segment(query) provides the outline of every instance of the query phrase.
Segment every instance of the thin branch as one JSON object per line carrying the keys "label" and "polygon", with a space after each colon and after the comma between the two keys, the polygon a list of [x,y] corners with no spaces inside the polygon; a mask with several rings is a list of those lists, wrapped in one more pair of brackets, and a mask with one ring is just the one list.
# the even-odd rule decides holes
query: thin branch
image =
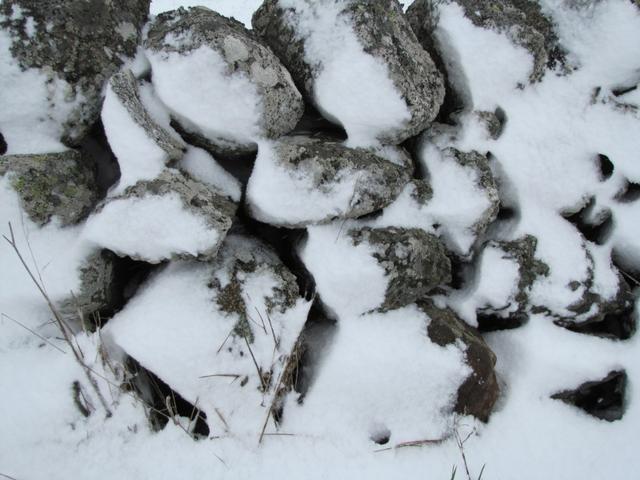
{"label": "thin branch", "polygon": [[41,335],[12,317],[2,312],[1,316],[8,319],[12,321],[23,328],[39,338],[57,350],[64,354],[68,353],[66,352]]}

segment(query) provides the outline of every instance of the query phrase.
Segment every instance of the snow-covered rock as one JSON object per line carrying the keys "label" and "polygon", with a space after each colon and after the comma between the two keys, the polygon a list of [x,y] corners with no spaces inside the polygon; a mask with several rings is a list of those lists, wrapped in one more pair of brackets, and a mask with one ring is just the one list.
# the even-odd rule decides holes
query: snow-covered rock
{"label": "snow-covered rock", "polygon": [[291,136],[282,138],[272,144],[265,143],[261,144],[255,166],[247,187],[246,199],[249,212],[257,220],[279,226],[296,227],[327,222],[337,218],[356,218],[379,210],[392,202],[411,178],[411,160],[403,150],[395,149],[388,153],[360,148],[350,148],[337,141],[321,137]]}
{"label": "snow-covered rock", "polygon": [[444,96],[442,79],[428,53],[420,46],[396,0],[334,2],[326,0],[319,1],[267,0],[255,13],[252,20],[253,29],[277,54],[291,73],[298,86],[328,119],[345,127],[351,145],[368,145],[378,142],[397,144],[425,129],[437,114]]}
{"label": "snow-covered rock", "polygon": [[306,321],[310,303],[300,297],[295,279],[268,246],[251,237],[233,234],[227,237],[217,259],[211,263],[175,262],[149,280],[140,293],[107,325],[105,334],[143,366],[154,373],[186,399],[206,413],[211,431],[241,436],[250,435],[257,439],[266,418],[281,407],[281,402],[293,383],[292,372],[300,333]]}
{"label": "snow-covered rock", "polygon": [[225,154],[255,151],[257,140],[264,137],[276,138],[292,130],[302,115],[304,108],[302,97],[295,86],[290,75],[270,49],[261,44],[241,23],[203,7],[194,7],[159,14],[150,24],[145,40],[145,50],[152,66],[154,86],[160,99],[169,107],[172,116],[184,130],[198,138],[213,151]]}
{"label": "snow-covered rock", "polygon": [[111,77],[107,90],[101,117],[110,147],[118,160],[121,177],[111,194],[120,193],[140,180],[152,180],[162,173],[166,165],[175,163],[182,158],[186,149],[186,144],[169,125],[163,126],[152,117],[144,103],[138,81],[130,70],[125,70]]}
{"label": "snow-covered rock", "polygon": [[153,180],[139,182],[128,188],[121,195],[112,196],[100,205],[89,219],[84,232],[84,237],[97,245],[133,259],[156,263],[166,260],[196,258],[202,260],[209,260],[214,258],[231,225],[237,206],[226,196],[209,185],[194,180],[174,170],[167,170]]}
{"label": "snow-covered rock", "polygon": [[96,184],[94,166],[91,160],[75,150],[68,150],[64,152],[35,155],[9,155],[0,157],[0,176],[7,175],[10,179],[12,187],[19,195],[22,207],[32,221],[43,226],[55,216],[59,218],[62,225],[71,225],[84,220],[98,201],[98,188]]}
{"label": "snow-covered rock", "polygon": [[61,2],[22,0],[5,0],[0,5],[0,127],[11,153],[44,153],[60,140],[73,143],[82,137],[98,118],[104,86],[111,75],[136,54],[140,31],[148,15],[150,0],[95,2],[73,0]]}
{"label": "snow-covered rock", "polygon": [[[463,9],[465,14],[476,26],[497,31],[505,34],[516,44],[528,50],[534,58],[534,66],[529,78],[532,82],[541,80],[548,68],[564,67],[566,53],[560,45],[552,19],[543,12],[539,3],[532,0],[492,0],[480,2],[469,0],[447,0],[457,4]],[[431,0],[415,0],[407,11],[407,17],[418,38],[428,51],[440,48],[439,42],[434,42],[433,35],[438,23],[437,12]],[[441,51],[437,54],[442,57],[446,57],[446,53]]]}

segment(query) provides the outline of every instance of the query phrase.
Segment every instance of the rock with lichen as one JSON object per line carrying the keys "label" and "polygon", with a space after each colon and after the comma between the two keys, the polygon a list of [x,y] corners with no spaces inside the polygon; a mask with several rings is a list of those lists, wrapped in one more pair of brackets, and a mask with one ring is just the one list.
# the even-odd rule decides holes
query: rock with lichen
{"label": "rock with lichen", "polygon": [[63,226],[73,225],[85,219],[98,201],[98,190],[93,162],[74,149],[62,152],[37,155],[9,155],[0,157],[0,176],[7,176],[13,189],[19,196],[22,207],[32,221],[41,226],[47,224],[53,217],[57,217]]}
{"label": "rock with lichen", "polygon": [[[381,127],[375,137],[383,143],[398,144],[424,130],[436,116],[444,97],[444,89],[441,76],[429,55],[420,45],[406,20],[400,4],[395,0],[355,1],[337,3],[328,1],[295,3],[288,1],[268,0],[253,14],[252,25],[255,31],[277,54],[291,73],[298,86],[310,101],[316,104],[329,120],[344,124],[350,136],[358,130],[344,120],[334,107],[323,101],[318,94],[322,76],[334,58],[324,58],[319,54],[317,45],[326,39],[322,31],[323,22],[315,21],[328,15],[335,15],[335,35],[338,39],[338,29],[342,27],[349,37],[353,36],[363,55],[370,55],[374,61],[384,66],[400,100],[407,110],[407,119],[402,125]],[[361,89],[361,84],[356,82],[333,83],[334,94],[346,99],[357,94]],[[370,78],[359,78],[363,85],[374,80]],[[342,69],[346,69],[350,59],[345,59]],[[360,59],[350,58],[357,65]]]}
{"label": "rock with lichen", "polygon": [[0,86],[7,98],[25,98],[29,108],[22,109],[18,119],[12,109],[0,111],[0,129],[11,134],[7,141],[11,147],[17,120],[26,129],[22,134],[33,134],[32,128],[72,144],[80,139],[97,120],[100,112],[104,86],[108,80],[127,60],[135,57],[142,27],[148,16],[150,0],[114,0],[107,2],[99,0],[69,0],[65,1],[41,0],[5,0],[0,5],[0,33],[8,39],[8,49],[0,53],[0,59],[19,66],[20,70],[3,77]]}
{"label": "rock with lichen", "polygon": [[265,145],[259,154],[247,188],[246,200],[249,213],[256,219],[274,225],[292,228],[328,222],[334,219],[358,218],[385,207],[396,198],[411,176],[411,160],[404,150],[395,149],[389,154],[361,148],[350,148],[338,141],[316,136],[290,136],[279,139],[269,150]]}
{"label": "rock with lichen", "polygon": [[[223,16],[205,7],[194,7],[186,9],[182,8],[160,14],[151,22],[144,42],[145,50],[152,65],[154,85],[160,98],[170,108],[173,118],[195,143],[219,154],[238,155],[256,150],[255,140],[260,137],[276,138],[292,130],[303,114],[304,106],[301,96],[287,71],[270,49],[261,44],[240,22]],[[212,81],[211,86],[198,84],[193,92],[185,91],[180,94],[181,101],[175,99],[173,79],[182,75],[189,81],[193,75],[207,75]],[[233,108],[217,111],[220,122],[212,122],[211,116],[198,110],[204,102],[211,102],[211,108],[218,108],[219,104],[208,99],[218,99],[225,95],[224,102],[236,102]],[[218,91],[223,84],[230,89],[226,93]],[[192,104],[199,108],[188,108]]]}

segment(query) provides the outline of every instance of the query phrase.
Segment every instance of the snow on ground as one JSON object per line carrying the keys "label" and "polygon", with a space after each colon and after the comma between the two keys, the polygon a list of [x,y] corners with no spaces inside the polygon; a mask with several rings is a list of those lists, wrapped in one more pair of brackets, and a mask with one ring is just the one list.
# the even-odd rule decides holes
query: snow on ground
{"label": "snow on ground", "polygon": [[[0,473],[19,479],[120,478],[159,479],[219,477],[244,478],[450,478],[453,464],[462,475],[461,455],[452,439],[438,445],[385,451],[365,437],[388,428],[362,394],[379,395],[380,404],[402,401],[374,386],[376,381],[401,382],[406,371],[423,386],[433,377],[438,360],[457,355],[455,351],[433,352],[428,345],[417,345],[417,321],[410,309],[399,310],[396,330],[382,324],[375,314],[354,319],[352,313],[369,310],[381,296],[383,277],[379,271],[370,272],[374,282],[356,285],[349,305],[330,292],[330,266],[356,278],[347,265],[319,256],[316,261],[327,263],[325,277],[319,274],[318,287],[346,322],[340,327],[323,369],[307,400],[312,416],[302,407],[290,404],[289,435],[268,436],[258,445],[260,425],[247,436],[225,435],[223,428],[212,429],[212,438],[195,442],[171,421],[162,432],[151,433],[141,405],[128,396],[112,392],[117,404],[110,420],[95,414],[85,420],[73,404],[70,384],[83,376],[69,353],[63,354],[3,316],[0,324]],[[531,61],[523,50],[509,44],[506,38],[472,27],[455,7],[443,6],[441,32],[460,55],[475,108],[492,109],[499,105],[507,114],[507,127],[499,141],[487,140],[471,114],[464,117],[457,147],[492,152],[501,166],[502,176],[522,217],[513,235],[531,232],[539,237],[539,255],[555,269],[552,279],[560,287],[570,278],[583,278],[583,252],[558,213],[585,204],[585,196],[597,192],[597,205],[611,208],[616,226],[607,244],[596,252],[603,292],[612,281],[605,261],[610,247],[616,249],[631,267],[640,264],[637,204],[613,200],[624,180],[640,182],[640,123],[635,115],[622,113],[610,101],[590,103],[595,86],[607,91],[628,79],[637,78],[640,13],[626,0],[598,2],[581,13],[569,9],[560,0],[543,0],[560,25],[560,36],[581,67],[566,78],[548,73],[541,83],[516,89],[517,82],[526,83]],[[631,478],[639,468],[636,425],[640,424],[640,336],[617,342],[573,333],[554,325],[540,314],[520,328],[486,335],[497,356],[497,368],[503,391],[499,406],[486,426],[462,417],[456,425],[462,436],[476,426],[477,432],[465,445],[466,457],[475,476],[485,464],[483,479],[591,479]],[[24,253],[26,234],[50,294],[59,298],[78,285],[76,269],[88,248],[79,238],[83,226],[61,229],[54,223],[39,229],[21,214],[6,179],[0,179],[0,232],[7,235],[6,221],[11,221]],[[55,336],[48,311],[8,245],[0,246],[0,312],[19,320],[42,335]],[[548,396],[553,393],[602,376],[623,367],[629,376],[626,411],[623,421],[603,422]],[[152,325],[139,333],[138,342],[153,341],[153,320],[170,325],[202,321],[168,304],[166,312],[135,319]],[[348,407],[356,410],[353,432],[328,435],[331,425],[345,429],[347,420],[326,409],[329,401],[341,402],[353,391]],[[390,417],[391,425],[411,425],[420,436],[438,435],[438,421],[412,424],[412,418],[399,409]],[[234,10],[245,23],[259,2],[219,1],[205,3],[228,14]],[[347,249],[342,235],[326,226],[313,228],[310,242],[323,239],[336,253]],[[593,160],[597,152],[607,154],[616,166],[612,178],[601,183]],[[19,132],[10,135],[2,126],[4,137],[19,139],[17,150],[60,146],[32,135],[33,145]],[[368,372],[366,389],[348,381],[366,362],[379,368]],[[202,300],[200,290],[181,283],[181,293],[194,309]],[[185,2],[155,0],[152,8],[156,12]],[[94,357],[93,338],[80,341],[88,356]],[[351,350],[345,339],[362,335],[362,343]],[[331,396],[331,380],[340,379],[338,395]],[[33,100],[42,92],[38,78],[34,78]],[[0,92],[1,105],[16,105],[12,99]],[[406,345],[422,354],[410,357]],[[16,74],[12,69],[0,68],[0,74]],[[435,388],[448,389],[445,383],[434,382]],[[64,349],[66,345],[52,337],[54,344]],[[188,338],[199,345],[205,338]],[[58,133],[47,129],[48,138]]]}
{"label": "snow on ground", "polygon": [[236,202],[239,202],[241,198],[241,186],[239,181],[219,165],[216,161],[209,153],[202,149],[190,146],[180,163],[180,167],[195,179],[213,186],[218,190]]}

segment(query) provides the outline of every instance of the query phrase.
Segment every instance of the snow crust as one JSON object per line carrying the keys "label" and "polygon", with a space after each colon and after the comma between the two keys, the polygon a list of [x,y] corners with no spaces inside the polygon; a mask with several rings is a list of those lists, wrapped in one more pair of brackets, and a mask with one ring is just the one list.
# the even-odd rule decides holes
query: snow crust
{"label": "snow crust", "polygon": [[89,218],[83,233],[84,238],[102,247],[107,248],[119,254],[124,255],[154,263],[169,259],[176,255],[190,254],[194,257],[216,246],[220,240],[219,233],[207,225],[205,219],[188,211],[177,193],[170,193],[162,196],[150,195],[143,197],[117,198],[108,202],[101,211]]}
{"label": "snow crust", "polygon": [[[408,107],[390,78],[387,65],[365,52],[355,33],[342,3],[323,0],[317,2],[289,0],[278,0],[282,8],[292,7],[296,10],[288,18],[298,37],[304,40],[305,58],[308,63],[319,68],[313,87],[314,101],[323,115],[344,127],[349,137],[348,146],[365,146],[376,145],[381,134],[401,128],[411,117]],[[362,82],[361,78],[367,78],[367,82]]]}

